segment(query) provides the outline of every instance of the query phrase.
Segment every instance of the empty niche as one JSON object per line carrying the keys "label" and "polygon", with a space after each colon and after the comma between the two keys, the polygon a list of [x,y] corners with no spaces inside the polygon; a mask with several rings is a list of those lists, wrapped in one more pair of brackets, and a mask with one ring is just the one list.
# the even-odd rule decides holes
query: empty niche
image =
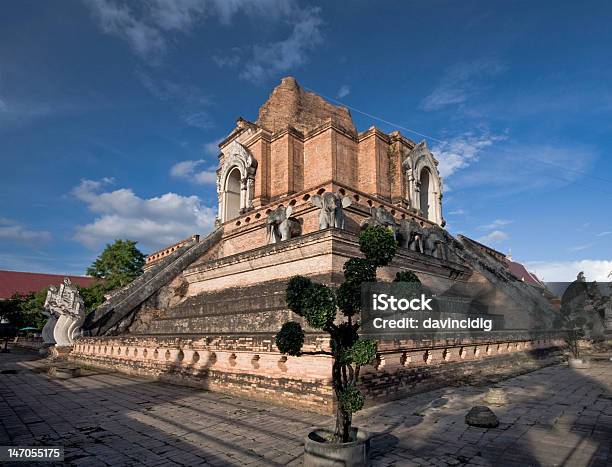
{"label": "empty niche", "polygon": [[164,355],[165,360],[168,361],[170,360],[171,356],[170,350],[166,350],[165,354]]}
{"label": "empty niche", "polygon": [[182,362],[184,359],[184,353],[182,349],[178,352],[177,356],[177,360],[178,362]]}
{"label": "empty niche", "polygon": [[193,364],[197,364],[199,362],[200,358],[199,352],[195,351],[193,354],[192,358],[192,362]]}
{"label": "empty niche", "polygon": [[104,354],[106,354],[108,350],[106,346],[104,348]]}
{"label": "empty niche", "polygon": [[318,190],[317,193],[319,195],[323,195],[321,194],[325,193],[326,190],[323,188],[322,188]]}
{"label": "empty niche", "polygon": [[473,351],[473,355],[476,357],[479,356],[480,352],[480,351],[479,347],[475,347]]}
{"label": "empty niche", "polygon": [[136,357],[138,357],[138,349],[136,348],[134,348],[133,352],[133,356]]}
{"label": "empty niche", "polygon": [[486,353],[487,355],[491,355],[492,353],[492,347],[491,345],[487,345],[486,349]]}
{"label": "empty niche", "polygon": [[260,355],[254,355],[251,360],[251,363],[254,369],[259,369],[260,365],[259,360],[260,362]]}
{"label": "empty niche", "polygon": [[229,365],[233,367],[236,366],[237,362],[237,357],[235,353],[232,353],[229,357],[228,359]]}
{"label": "empty niche", "polygon": [[214,365],[217,361],[217,355],[215,352],[211,352],[209,358],[209,365]]}
{"label": "empty niche", "polygon": [[158,349],[155,349],[154,354],[153,352],[153,357],[156,361],[159,357],[159,353]]}
{"label": "empty niche", "polygon": [[302,198],[303,201],[308,201],[310,199],[310,195],[309,194],[305,194]]}
{"label": "empty niche", "polygon": [[148,354],[148,350],[146,349],[144,349],[143,352],[143,358],[146,359]]}

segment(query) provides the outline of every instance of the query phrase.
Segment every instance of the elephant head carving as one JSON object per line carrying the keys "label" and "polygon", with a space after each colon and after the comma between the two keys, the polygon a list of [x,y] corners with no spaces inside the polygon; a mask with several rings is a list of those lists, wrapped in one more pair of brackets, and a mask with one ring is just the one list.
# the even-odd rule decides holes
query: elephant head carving
{"label": "elephant head carving", "polygon": [[351,199],[347,196],[343,196],[339,194],[327,192],[322,195],[314,195],[311,199],[312,204],[320,208],[319,219],[319,229],[325,229],[330,227],[344,229],[345,223],[345,218],[343,209],[351,205]]}
{"label": "elephant head carving", "polygon": [[286,208],[282,204],[273,211],[268,214],[267,223],[267,231],[268,243],[271,244],[290,239],[300,235],[301,233],[301,223],[296,219],[290,217],[293,212],[293,208],[290,206]]}
{"label": "elephant head carving", "polygon": [[417,251],[424,254],[424,231],[423,229],[416,220],[411,218],[402,220],[400,224],[400,246],[411,250],[412,251]]}
{"label": "elephant head carving", "polygon": [[395,238],[397,234],[398,226],[393,215],[382,206],[377,207],[372,207],[370,217],[366,219],[362,222],[361,227],[363,229],[369,226],[383,226],[389,228],[393,233]]}
{"label": "elephant head carving", "polygon": [[449,249],[445,233],[441,228],[435,225],[427,229],[425,237],[424,246],[425,253],[439,259],[446,261],[449,259]]}

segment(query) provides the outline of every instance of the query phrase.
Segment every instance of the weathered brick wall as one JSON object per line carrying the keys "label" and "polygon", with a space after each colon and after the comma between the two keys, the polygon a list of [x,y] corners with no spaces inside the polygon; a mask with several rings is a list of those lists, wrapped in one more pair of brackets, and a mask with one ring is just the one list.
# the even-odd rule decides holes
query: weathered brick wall
{"label": "weathered brick wall", "polygon": [[[293,406],[297,405],[316,412],[330,413],[333,402],[330,380],[331,370],[331,360],[327,357],[319,356],[287,357],[270,351],[273,345],[270,338],[210,336],[197,339],[147,336],[111,338],[79,338],[70,357],[80,363],[114,369],[118,371],[223,392],[269,401],[279,404]],[[316,338],[311,338],[311,345],[315,346]]]}
{"label": "weathered brick wall", "polygon": [[[148,336],[110,338],[78,338],[69,358],[84,364],[113,369],[121,372],[238,395],[327,414],[333,413],[335,403],[330,379],[331,363],[330,357],[308,355],[300,357],[283,356],[276,351],[270,338],[212,336],[196,338],[156,337]],[[375,365],[363,368],[361,387],[366,396],[368,405],[375,405],[391,399],[437,387],[458,383],[469,375],[487,376],[520,371],[557,362],[558,340],[548,338],[528,341],[524,340],[477,345],[458,345],[435,348],[406,349],[400,352],[381,354]],[[322,345],[321,339],[311,336],[309,346]]]}

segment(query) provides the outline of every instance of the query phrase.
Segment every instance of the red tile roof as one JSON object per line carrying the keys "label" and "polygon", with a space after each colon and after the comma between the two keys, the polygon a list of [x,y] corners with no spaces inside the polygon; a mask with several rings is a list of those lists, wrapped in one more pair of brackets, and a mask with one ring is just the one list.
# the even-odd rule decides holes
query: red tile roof
{"label": "red tile roof", "polygon": [[513,261],[506,256],[505,261],[511,273],[520,280],[533,286],[541,288],[545,288],[545,284],[540,281],[535,274],[528,271],[526,269],[522,264]]}
{"label": "red tile roof", "polygon": [[37,292],[51,285],[60,285],[63,281],[64,277],[69,277],[72,283],[85,287],[89,286],[94,283],[97,279],[91,277],[81,276],[75,276],[52,274],[43,274],[39,273],[23,272],[0,270],[0,300],[9,298],[16,293],[26,295],[32,292]]}

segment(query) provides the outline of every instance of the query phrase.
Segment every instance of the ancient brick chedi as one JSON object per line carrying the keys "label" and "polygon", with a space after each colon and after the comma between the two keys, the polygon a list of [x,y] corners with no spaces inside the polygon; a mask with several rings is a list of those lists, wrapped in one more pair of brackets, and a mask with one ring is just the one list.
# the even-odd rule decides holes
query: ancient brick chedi
{"label": "ancient brick chedi", "polygon": [[[289,311],[283,298],[288,278],[299,273],[333,285],[342,281],[342,266],[347,259],[360,254],[356,235],[365,225],[384,225],[395,231],[400,247],[392,264],[379,272],[381,280],[391,280],[399,270],[413,270],[424,284],[435,289],[455,290],[458,297],[475,288],[499,305],[492,311],[510,322],[515,315],[504,316],[506,308],[524,310],[522,319],[537,322],[549,319],[549,305],[540,292],[515,279],[495,253],[464,237],[453,238],[443,227],[442,184],[435,157],[424,142],[416,143],[396,132],[387,134],[373,127],[359,134],[347,109],[334,106],[317,95],[303,90],[293,77],[284,78],[260,109],[257,122],[238,119],[236,127],[220,144],[219,166],[217,171],[218,217],[216,230],[204,237],[196,235],[148,256],[145,274],[111,297],[84,322],[84,336],[76,340],[71,358],[91,364],[213,389],[329,412],[333,407],[330,359],[325,355],[282,356],[275,347],[274,336],[284,321],[300,319]],[[380,341],[378,363],[366,369],[362,385],[370,404],[427,387],[471,371],[483,372],[546,356],[558,341],[545,333],[521,332],[521,323],[512,324],[513,332],[499,331],[482,338]],[[312,331],[307,334],[306,349],[325,349],[329,344],[325,336]]]}

